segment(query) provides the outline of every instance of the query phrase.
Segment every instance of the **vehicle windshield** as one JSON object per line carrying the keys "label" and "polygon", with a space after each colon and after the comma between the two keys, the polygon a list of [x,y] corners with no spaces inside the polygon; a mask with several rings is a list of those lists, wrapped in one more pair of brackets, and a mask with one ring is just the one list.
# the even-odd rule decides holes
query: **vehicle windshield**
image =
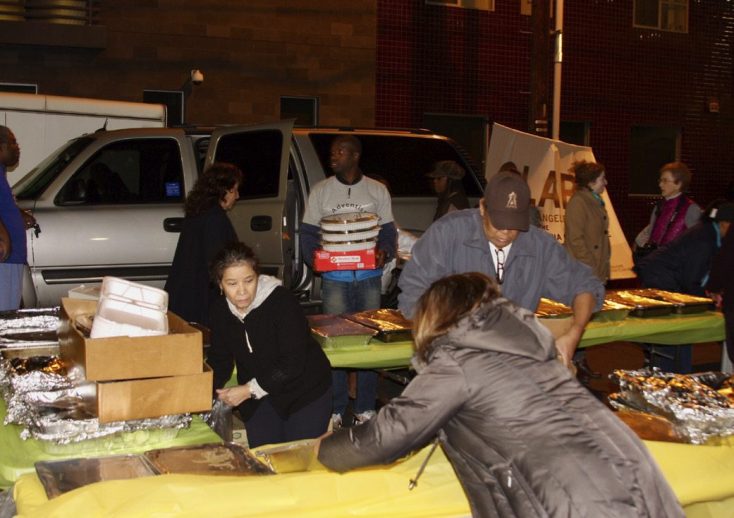
{"label": "vehicle windshield", "polygon": [[13,188],[16,199],[21,200],[32,200],[37,199],[46,188],[70,162],[76,158],[94,139],[90,137],[81,137],[68,142],[56,151],[50,155],[18,182]]}

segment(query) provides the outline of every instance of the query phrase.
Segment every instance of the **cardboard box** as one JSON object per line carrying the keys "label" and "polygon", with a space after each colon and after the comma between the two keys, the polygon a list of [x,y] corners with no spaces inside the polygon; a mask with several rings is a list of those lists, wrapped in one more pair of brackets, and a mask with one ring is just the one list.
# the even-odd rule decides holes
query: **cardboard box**
{"label": "cardboard box", "polygon": [[376,268],[376,264],[375,249],[373,249],[350,252],[332,252],[321,250],[317,250],[314,254],[314,270],[321,272],[340,270],[368,270]]}
{"label": "cardboard box", "polygon": [[202,363],[199,367],[200,373],[191,375],[132,380],[97,382],[97,413],[100,424],[118,421],[159,417],[163,415],[210,411],[212,406],[213,372],[209,366]]}
{"label": "cardboard box", "polygon": [[124,380],[201,374],[203,361],[202,333],[171,312],[167,314],[169,330],[167,335],[144,337],[113,337],[93,339],[86,338],[73,326],[73,321],[80,315],[94,315],[97,305],[97,301],[63,298],[59,336],[60,351],[62,359],[83,367],[86,379],[92,381]]}

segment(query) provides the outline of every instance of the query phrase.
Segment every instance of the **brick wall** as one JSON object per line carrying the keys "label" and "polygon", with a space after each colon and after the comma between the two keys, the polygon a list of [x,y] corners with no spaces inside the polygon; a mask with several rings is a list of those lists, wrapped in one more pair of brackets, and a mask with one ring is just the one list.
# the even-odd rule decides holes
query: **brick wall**
{"label": "brick wall", "polygon": [[324,124],[369,126],[374,124],[376,31],[376,5],[374,0],[356,0],[351,2],[295,0],[266,0],[242,2],[219,0],[160,0],[156,1],[116,0],[101,2],[100,22],[107,27],[107,46],[98,50],[59,46],[3,44],[0,50],[3,81],[37,83],[40,93],[141,101],[144,89],[179,90],[188,78],[190,69],[201,69],[205,75],[205,82],[194,89],[188,103],[188,121],[202,124],[270,121],[279,119],[280,96],[319,96],[320,122]]}
{"label": "brick wall", "polygon": [[[734,5],[724,0],[690,1],[690,30],[687,35],[632,28],[633,0],[565,0],[563,82],[561,108],[562,120],[591,122],[590,142],[599,161],[607,165],[611,198],[628,239],[632,239],[649,217],[652,198],[629,196],[630,130],[635,125],[677,126],[683,129],[681,157],[695,171],[691,194],[703,205],[720,195],[733,176],[734,160],[732,105],[732,39],[734,35]],[[496,0],[496,11],[486,12],[425,5],[424,0],[378,0],[377,91],[376,122],[386,126],[420,126],[424,111],[484,115],[491,121],[525,130],[529,106],[530,18],[521,14],[517,0]],[[721,113],[708,113],[704,106],[711,95],[720,98]]]}

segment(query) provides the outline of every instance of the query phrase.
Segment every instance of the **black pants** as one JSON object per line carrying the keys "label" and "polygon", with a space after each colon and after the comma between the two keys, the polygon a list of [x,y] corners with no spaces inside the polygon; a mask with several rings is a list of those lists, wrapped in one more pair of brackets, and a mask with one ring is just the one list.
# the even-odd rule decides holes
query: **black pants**
{"label": "black pants", "polygon": [[734,363],[734,306],[730,307],[725,307],[723,311],[724,316],[725,320],[726,340],[726,344],[728,356],[730,361]]}
{"label": "black pants", "polygon": [[332,391],[330,387],[323,395],[303,408],[284,418],[280,416],[270,402],[268,397],[263,398],[253,415],[245,423],[249,448],[253,448],[266,444],[273,444],[318,437],[326,432],[331,415],[332,399]]}

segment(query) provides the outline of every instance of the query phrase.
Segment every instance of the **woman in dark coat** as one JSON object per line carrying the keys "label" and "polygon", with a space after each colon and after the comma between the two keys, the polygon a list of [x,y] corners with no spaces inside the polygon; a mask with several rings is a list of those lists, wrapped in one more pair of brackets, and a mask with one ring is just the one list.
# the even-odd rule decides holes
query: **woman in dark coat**
{"label": "woman in dark coat", "polygon": [[571,517],[683,517],[682,509],[646,448],[628,427],[578,383],[560,361],[551,333],[529,312],[500,297],[496,283],[484,274],[474,272],[447,277],[435,282],[420,299],[414,322],[417,375],[401,395],[385,406],[373,420],[349,430],[342,430],[321,440],[318,459],[329,468],[343,471],[367,465],[391,462],[428,443],[437,435],[467,494],[473,516],[500,517],[556,516]]}
{"label": "woman in dark coat", "polygon": [[[332,397],[330,365],[322,349],[313,338],[306,318],[296,298],[274,277],[258,274],[258,263],[251,249],[242,243],[226,245],[213,261],[211,273],[222,293],[212,304],[210,316],[211,340],[207,360],[214,373],[214,386],[217,397],[226,404],[238,407],[246,428],[248,443],[251,448],[261,445],[318,437],[326,431],[331,414]],[[237,386],[223,388],[232,374],[234,364],[237,368]]]}
{"label": "woman in dark coat", "polygon": [[209,266],[212,259],[227,243],[237,241],[237,235],[227,214],[239,197],[239,188],[243,180],[243,174],[236,166],[225,163],[214,163],[199,178],[186,199],[183,226],[165,288],[169,295],[169,309],[187,321],[207,325],[209,304],[218,294],[219,289],[210,282]]}

